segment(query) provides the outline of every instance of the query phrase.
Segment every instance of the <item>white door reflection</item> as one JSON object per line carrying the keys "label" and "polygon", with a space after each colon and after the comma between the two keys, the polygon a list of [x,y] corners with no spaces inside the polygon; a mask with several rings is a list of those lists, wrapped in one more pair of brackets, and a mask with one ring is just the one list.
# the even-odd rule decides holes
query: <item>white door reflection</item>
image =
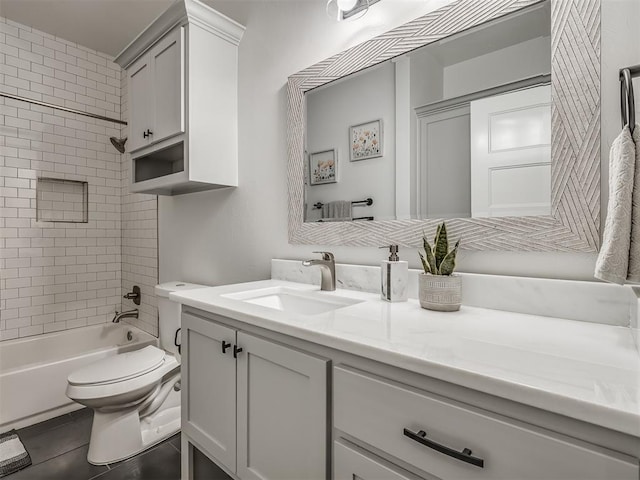
{"label": "white door reflection", "polygon": [[472,101],[470,106],[471,144],[471,217],[482,217],[551,215],[550,197],[551,173],[550,151],[551,135],[551,93],[549,84]]}

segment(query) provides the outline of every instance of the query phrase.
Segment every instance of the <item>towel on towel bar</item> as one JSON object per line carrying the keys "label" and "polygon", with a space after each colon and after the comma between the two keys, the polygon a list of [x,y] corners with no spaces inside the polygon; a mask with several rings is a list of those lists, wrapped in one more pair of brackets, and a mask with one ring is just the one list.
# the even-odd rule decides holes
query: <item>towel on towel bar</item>
{"label": "towel on towel bar", "polygon": [[603,240],[596,264],[594,276],[605,281],[622,285],[626,279],[636,282],[640,281],[640,167],[636,168],[637,161],[640,156],[640,139],[639,128],[635,127],[633,138],[627,125],[614,141],[610,150],[609,171],[609,203],[603,236]]}
{"label": "towel on towel bar", "polygon": [[333,201],[325,203],[322,207],[322,219],[326,221],[352,221],[352,203],[349,201],[340,201]]}
{"label": "towel on towel bar", "polygon": [[635,168],[632,198],[631,229],[629,259],[629,263],[627,275],[627,280],[636,283],[640,283],[640,128],[637,124],[632,135],[635,146]]}

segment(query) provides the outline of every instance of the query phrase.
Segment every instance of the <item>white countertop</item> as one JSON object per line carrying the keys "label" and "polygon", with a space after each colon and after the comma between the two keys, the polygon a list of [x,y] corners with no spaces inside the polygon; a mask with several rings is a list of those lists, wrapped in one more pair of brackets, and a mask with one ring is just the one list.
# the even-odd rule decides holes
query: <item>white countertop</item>
{"label": "white countertop", "polygon": [[457,312],[441,313],[422,309],[416,300],[399,303],[385,303],[375,294],[345,290],[318,293],[329,296],[342,296],[364,300],[360,303],[317,315],[291,315],[281,311],[221,296],[235,292],[279,286],[306,291],[318,290],[318,286],[275,280],[268,280],[172,293],[169,298],[189,306],[322,345],[334,348],[425,375],[632,435],[640,438],[640,358],[630,328],[464,306]]}

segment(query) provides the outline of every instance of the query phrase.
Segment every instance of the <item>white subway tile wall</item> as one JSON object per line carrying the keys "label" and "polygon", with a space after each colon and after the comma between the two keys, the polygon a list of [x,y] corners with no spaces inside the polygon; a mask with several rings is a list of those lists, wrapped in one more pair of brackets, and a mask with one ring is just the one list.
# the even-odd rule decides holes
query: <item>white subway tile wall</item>
{"label": "white subway tile wall", "polygon": [[[157,195],[129,193],[131,159],[127,150],[122,156],[122,267],[122,295],[131,291],[134,285],[138,285],[141,290],[141,302],[138,319],[126,319],[126,321],[158,337],[158,317],[157,304],[154,288],[158,281],[158,250]],[[128,94],[126,74],[123,72],[121,84],[121,110],[123,119],[128,119]],[[123,310],[127,310],[136,306],[129,300],[123,300]],[[122,126],[120,137],[126,137],[128,133],[128,126]]]}
{"label": "white subway tile wall", "polygon": [[55,179],[43,177],[38,177],[36,185],[36,220],[41,221],[85,223],[88,222],[88,183],[76,181]]}
{"label": "white subway tile wall", "polygon": [[[114,311],[123,307],[122,294],[129,286],[129,279],[142,280],[143,300],[140,327],[157,335],[157,317],[154,297],[148,286],[157,280],[157,241],[152,241],[149,251],[145,248],[149,237],[157,238],[155,200],[125,195],[127,233],[123,232],[123,168],[129,156],[121,156],[110,143],[109,137],[123,135],[119,124],[0,97],[0,341],[111,321]],[[0,17],[0,84],[5,92],[58,105],[121,119],[121,91],[122,71],[109,56]],[[38,176],[88,182],[88,223],[39,222],[36,218],[36,185]],[[123,256],[123,238],[127,238],[127,253]],[[127,270],[127,282],[123,278],[122,271]],[[135,255],[143,255],[141,262]]]}

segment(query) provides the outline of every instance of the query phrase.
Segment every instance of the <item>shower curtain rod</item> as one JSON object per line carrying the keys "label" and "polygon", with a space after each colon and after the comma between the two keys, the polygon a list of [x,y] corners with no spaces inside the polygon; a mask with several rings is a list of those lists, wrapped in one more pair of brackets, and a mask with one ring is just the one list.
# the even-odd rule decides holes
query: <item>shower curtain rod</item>
{"label": "shower curtain rod", "polygon": [[112,122],[124,125],[127,125],[127,122],[121,120],[108,117],[91,113],[69,108],[56,105],[11,94],[0,92],[0,96],[12,99],[26,102],[30,103],[55,109],[77,114],[89,117]]}

